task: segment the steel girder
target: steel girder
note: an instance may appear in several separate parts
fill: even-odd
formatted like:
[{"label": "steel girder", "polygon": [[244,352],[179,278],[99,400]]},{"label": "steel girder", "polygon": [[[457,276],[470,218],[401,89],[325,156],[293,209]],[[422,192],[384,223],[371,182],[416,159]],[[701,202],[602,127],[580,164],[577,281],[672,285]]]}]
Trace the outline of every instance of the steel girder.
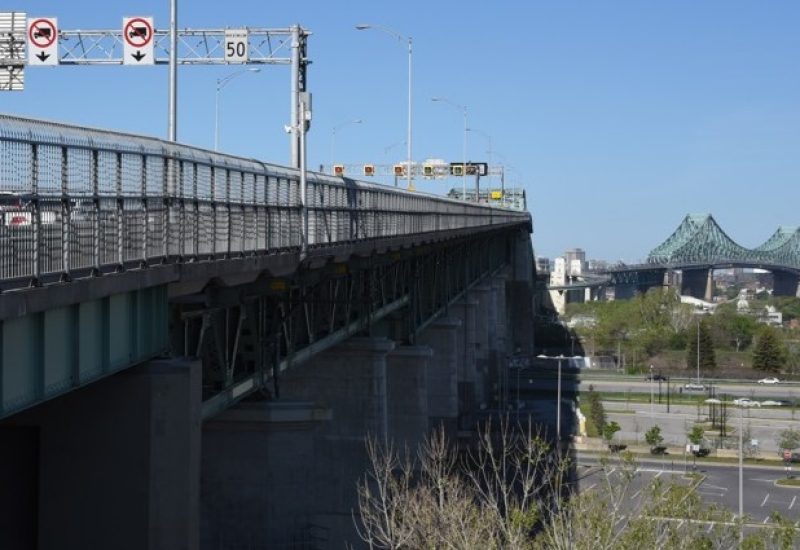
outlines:
[{"label": "steel girder", "polygon": [[291,277],[278,279],[263,277],[251,284],[234,287],[210,287],[192,300],[183,299],[172,305],[172,354],[202,358],[204,372],[204,417],[213,416],[254,391],[264,391],[276,397],[280,394],[280,373],[359,333],[369,334],[371,326],[392,313],[401,312],[402,332],[409,342],[471,286],[507,264],[515,231],[507,230],[353,260],[347,263],[331,263],[319,269],[301,269]]},{"label": "steel girder", "polygon": [[711,214],[691,215],[686,216],[677,229],[662,243],[653,249],[648,256],[647,264],[656,264],[671,267],[680,267],[696,265],[743,265],[800,268],[800,229],[793,227],[781,227],[766,241],[761,245],[751,249],[741,246],[730,238],[720,227]]}]

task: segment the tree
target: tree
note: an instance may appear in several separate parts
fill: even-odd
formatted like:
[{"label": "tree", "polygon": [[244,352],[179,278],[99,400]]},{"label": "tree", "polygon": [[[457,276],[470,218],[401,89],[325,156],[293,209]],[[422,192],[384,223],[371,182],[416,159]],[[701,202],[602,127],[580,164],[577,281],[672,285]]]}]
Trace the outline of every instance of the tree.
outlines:
[{"label": "tree", "polygon": [[691,431],[687,433],[687,438],[692,444],[696,445],[700,445],[704,438],[704,430],[702,426],[698,425],[694,425]]},{"label": "tree", "polygon": [[790,428],[780,431],[777,440],[779,449],[785,449],[792,450],[800,446],[800,431]]},{"label": "tree", "polygon": [[767,326],[762,329],[757,338],[753,351],[752,360],[753,368],[759,370],[767,372],[776,373],[780,371],[787,361],[787,353],[785,347],[779,338],[776,330],[771,327]]},{"label": "tree", "polygon": [[726,306],[719,306],[712,319],[716,341],[725,346],[733,345],[738,352],[750,345],[758,327],[757,321],[750,316],[740,314],[732,307],[726,304]]},{"label": "tree", "polygon": [[[568,456],[551,447],[529,427],[515,426],[505,420],[479,430],[474,451],[460,452],[448,442],[440,430],[429,436],[416,452],[406,452],[403,458],[391,445],[368,442],[369,469],[358,485],[358,504],[354,518],[359,535],[370,548],[400,550],[420,548],[538,550],[637,550],[642,548],[719,550],[738,547],[737,519],[729,511],[704,504],[694,484],[688,485],[656,477],[647,483],[631,454],[627,453],[600,461],[591,487],[575,484],[573,467]],[[742,548],[792,548],[799,536],[792,523],[775,516],[773,523],[781,530],[758,530],[747,534]],[[632,498],[641,492],[643,498]]]},{"label": "tree", "polygon": [[604,428],[602,432],[603,437],[607,443],[610,443],[616,433],[621,430],[620,426],[616,421],[612,421],[607,423]]},{"label": "tree", "polygon": [[651,448],[659,447],[664,440],[663,436],[661,434],[661,430],[659,426],[654,426],[645,432],[645,440]]},{"label": "tree", "polygon": [[587,399],[589,407],[589,420],[595,428],[598,434],[603,434],[606,423],[606,414],[599,394],[593,390],[590,390],[587,395]]},{"label": "tree", "polygon": [[687,368],[691,369],[695,369],[698,363],[698,338],[700,347],[699,358],[699,365],[702,370],[706,371],[716,369],[716,364],[713,341],[706,319],[698,323],[694,337],[689,336],[687,349],[686,362]]}]

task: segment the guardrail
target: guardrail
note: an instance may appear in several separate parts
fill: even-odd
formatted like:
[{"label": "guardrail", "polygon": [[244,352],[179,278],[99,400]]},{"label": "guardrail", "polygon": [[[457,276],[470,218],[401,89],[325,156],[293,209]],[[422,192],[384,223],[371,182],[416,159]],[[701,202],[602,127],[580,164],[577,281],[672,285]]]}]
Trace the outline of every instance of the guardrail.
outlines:
[{"label": "guardrail", "polygon": [[298,170],[140,136],[0,115],[0,285],[4,287],[45,282],[168,262],[216,260],[249,255],[299,250],[305,236],[309,249],[370,239],[512,223],[530,223],[529,213],[460,201],[314,173],[308,173],[306,204],[308,234],[304,235]]}]

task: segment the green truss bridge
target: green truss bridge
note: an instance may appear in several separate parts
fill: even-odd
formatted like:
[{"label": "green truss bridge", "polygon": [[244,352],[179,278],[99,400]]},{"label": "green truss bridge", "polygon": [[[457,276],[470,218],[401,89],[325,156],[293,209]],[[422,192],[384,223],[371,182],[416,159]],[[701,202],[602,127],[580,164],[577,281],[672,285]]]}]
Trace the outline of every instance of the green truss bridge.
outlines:
[{"label": "green truss bridge", "polygon": [[672,234],[649,253],[646,264],[621,266],[609,271],[610,284],[615,284],[618,290],[640,291],[657,284],[663,284],[672,271],[681,271],[681,293],[710,301],[713,291],[713,269],[737,267],[761,268],[770,271],[774,277],[774,295],[797,295],[800,278],[800,227],[781,226],[762,244],[753,248],[744,247],[732,239],[719,225],[711,214],[688,214]]}]

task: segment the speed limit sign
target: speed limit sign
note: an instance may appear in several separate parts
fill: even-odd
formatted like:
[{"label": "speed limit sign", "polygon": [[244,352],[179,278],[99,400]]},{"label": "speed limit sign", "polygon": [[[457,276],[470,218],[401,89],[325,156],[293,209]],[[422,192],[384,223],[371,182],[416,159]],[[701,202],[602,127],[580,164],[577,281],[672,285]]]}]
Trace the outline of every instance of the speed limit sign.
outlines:
[{"label": "speed limit sign", "polygon": [[245,29],[225,29],[224,46],[224,59],[226,63],[247,63],[249,55],[248,36],[248,31]]}]

